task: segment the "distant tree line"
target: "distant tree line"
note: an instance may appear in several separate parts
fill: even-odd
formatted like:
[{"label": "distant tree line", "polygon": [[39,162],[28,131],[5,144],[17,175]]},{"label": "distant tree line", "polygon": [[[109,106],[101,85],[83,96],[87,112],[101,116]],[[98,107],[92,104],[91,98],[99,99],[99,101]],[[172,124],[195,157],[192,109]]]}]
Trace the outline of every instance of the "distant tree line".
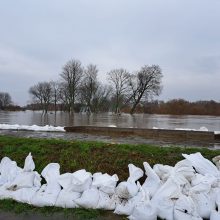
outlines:
[{"label": "distant tree line", "polygon": [[98,79],[98,67],[92,63],[84,68],[79,60],[70,60],[63,66],[59,81],[45,82],[40,82],[30,87],[29,92],[31,94],[33,102],[28,106],[37,109],[42,109],[46,114],[49,109],[58,110],[62,110],[72,112],[83,111],[88,113],[95,112],[95,113],[100,112],[112,111],[118,114],[125,108],[129,107],[129,111],[132,115],[136,110],[139,104],[141,105],[151,98],[160,94],[162,89],[161,81],[163,76],[160,67],[157,65],[148,66],[146,65],[142,67],[138,71],[131,73],[122,68],[110,70],[107,74],[107,84],[105,84]]},{"label": "distant tree line", "polygon": [[10,94],[6,92],[0,92],[0,110],[4,110],[6,109],[12,104],[12,100]]},{"label": "distant tree line", "polygon": [[183,99],[174,99],[166,102],[162,101],[155,100],[157,101],[147,102],[140,108],[139,109],[140,112],[152,114],[162,114],[183,115],[212,115],[219,116],[220,114],[220,103],[212,100],[210,101],[202,101],[190,102]]},{"label": "distant tree line", "polygon": [[19,106],[14,104],[12,101],[11,95],[9,93],[5,92],[0,92],[0,110],[12,111],[23,110],[24,110],[23,108]]}]

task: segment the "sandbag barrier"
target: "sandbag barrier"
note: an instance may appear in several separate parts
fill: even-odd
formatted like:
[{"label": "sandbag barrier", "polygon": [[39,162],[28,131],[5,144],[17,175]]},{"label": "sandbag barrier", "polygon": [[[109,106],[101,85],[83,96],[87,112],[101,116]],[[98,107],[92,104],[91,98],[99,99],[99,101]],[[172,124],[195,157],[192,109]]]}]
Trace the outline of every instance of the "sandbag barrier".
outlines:
[{"label": "sandbag barrier", "polygon": [[[18,167],[16,162],[7,157],[2,158],[0,165],[0,199],[13,199],[19,202],[25,203],[40,207],[47,206],[53,206],[67,208],[76,208],[81,207],[85,208],[111,210],[116,214],[123,215],[127,215],[129,220],[155,220],[158,218],[169,220],[197,220],[206,219],[215,220],[220,219],[220,156],[213,158],[214,165],[211,161],[205,159],[199,152],[189,155],[183,154],[184,159],[178,162],[174,167],[167,165],[157,164],[152,167],[145,161],[143,164],[147,178],[142,186],[138,181],[144,174],[143,170],[132,164],[128,164],[129,174],[127,181],[119,182],[118,176],[99,173],[92,174],[84,169],[71,173],[60,174],[60,165],[57,163],[51,163],[46,166],[40,174],[34,170],[35,166],[31,153],[26,157],[23,168]],[[42,176],[46,180],[46,184],[41,185]]]}]

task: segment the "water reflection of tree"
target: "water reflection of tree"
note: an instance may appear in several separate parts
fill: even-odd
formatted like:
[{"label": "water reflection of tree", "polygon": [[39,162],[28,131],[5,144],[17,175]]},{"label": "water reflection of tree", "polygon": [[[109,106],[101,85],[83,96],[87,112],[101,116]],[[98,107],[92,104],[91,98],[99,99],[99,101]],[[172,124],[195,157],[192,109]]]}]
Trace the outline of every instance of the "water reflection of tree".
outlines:
[{"label": "water reflection of tree", "polygon": [[50,125],[50,119],[48,114],[41,114],[41,123],[43,126],[48,125]]},{"label": "water reflection of tree", "polygon": [[146,127],[146,124],[144,122],[144,114],[137,114],[135,115],[129,115],[130,121],[132,126],[130,127],[143,128],[141,127]]},{"label": "water reflection of tree", "polygon": [[68,116],[68,120],[69,126],[74,126],[75,124],[74,125],[75,117],[74,118],[75,114],[71,113],[69,113]]},{"label": "water reflection of tree", "polygon": [[53,122],[54,126],[57,126],[57,111],[55,111],[54,118],[54,124]]}]

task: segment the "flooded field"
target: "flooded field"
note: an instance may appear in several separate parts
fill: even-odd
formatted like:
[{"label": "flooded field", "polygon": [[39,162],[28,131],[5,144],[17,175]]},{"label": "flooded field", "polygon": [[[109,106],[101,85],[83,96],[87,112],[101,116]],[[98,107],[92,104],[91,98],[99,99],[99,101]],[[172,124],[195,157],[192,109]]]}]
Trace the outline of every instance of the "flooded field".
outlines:
[{"label": "flooded field", "polygon": [[132,115],[128,114],[123,114],[119,116],[109,113],[92,114],[90,115],[75,113],[73,116],[65,112],[58,112],[55,114],[54,112],[50,112],[46,115],[44,115],[39,111],[10,112],[0,111],[0,123],[13,124],[30,125],[34,125],[34,124],[42,126],[44,125],[63,126],[78,126],[83,125],[106,126],[128,127],[141,128],[152,128],[154,127],[168,129],[183,128],[198,129],[201,127],[206,127],[210,131],[220,131],[220,117],[212,116],[205,116],[185,115],[181,116],[169,115],[143,114],[136,114]]},{"label": "flooded field", "polygon": [[[210,116],[195,116],[187,115],[183,116],[163,115],[135,114],[136,115],[124,114],[118,116],[108,113],[85,115],[87,114],[80,114],[76,113],[72,116],[64,112],[56,112],[58,113],[51,112],[44,116],[41,111],[10,112],[0,111],[0,124],[4,124],[37,125],[42,126],[46,125],[61,126],[78,126],[82,125],[105,126],[114,126],[128,128],[152,128],[154,127],[168,129],[183,128],[198,129],[201,127],[205,127],[210,131],[220,131],[220,117]],[[10,135],[18,137],[45,138],[55,138],[69,140],[75,140],[98,141],[114,143],[146,144],[156,144],[160,146],[175,145],[188,146],[216,148],[220,149],[220,143],[194,143],[184,142],[168,141],[164,142],[157,140],[146,139],[142,137],[134,136],[116,136],[118,137],[111,136],[80,133],[51,132],[27,131],[5,130],[0,130],[0,135]]]}]

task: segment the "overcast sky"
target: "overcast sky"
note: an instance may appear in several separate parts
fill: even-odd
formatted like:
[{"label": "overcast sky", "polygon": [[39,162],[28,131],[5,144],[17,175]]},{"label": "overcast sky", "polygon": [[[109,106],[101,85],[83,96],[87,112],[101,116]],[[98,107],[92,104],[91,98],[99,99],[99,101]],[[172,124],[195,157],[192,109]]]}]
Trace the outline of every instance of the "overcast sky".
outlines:
[{"label": "overcast sky", "polygon": [[106,77],[106,72],[114,68],[121,67],[125,68],[131,72],[137,70],[144,65],[158,64],[163,70],[163,91],[159,99],[166,100],[177,98],[183,98],[189,100],[212,100],[220,101],[220,5],[220,0],[0,0],[0,91],[9,92],[16,104],[25,105],[30,99],[28,92],[29,87],[40,81],[51,80],[58,80],[64,64],[71,58],[80,60],[85,67],[90,63],[97,64],[99,71],[99,77],[103,82]]}]

